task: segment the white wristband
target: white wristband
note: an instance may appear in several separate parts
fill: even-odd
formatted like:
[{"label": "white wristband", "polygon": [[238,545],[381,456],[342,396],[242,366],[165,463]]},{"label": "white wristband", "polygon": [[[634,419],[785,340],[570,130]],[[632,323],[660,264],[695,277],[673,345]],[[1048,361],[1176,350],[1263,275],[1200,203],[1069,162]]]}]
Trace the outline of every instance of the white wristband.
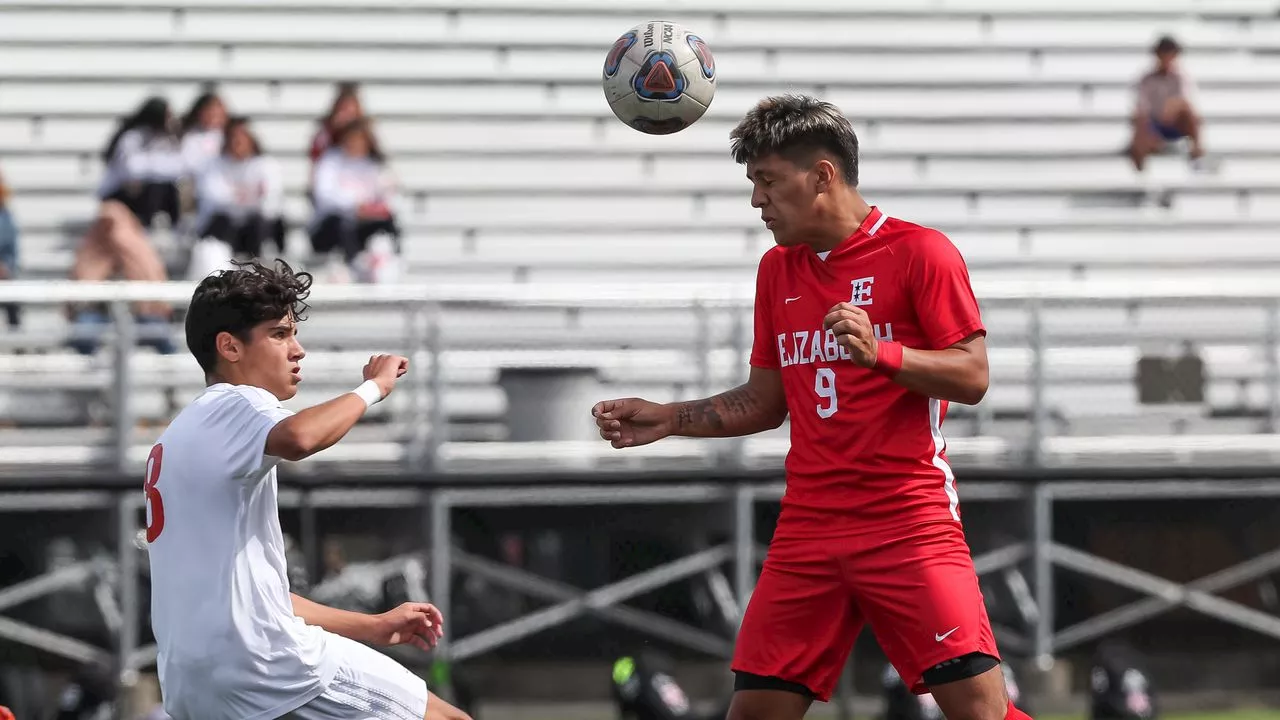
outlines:
[{"label": "white wristband", "polygon": [[383,398],[381,390],[374,380],[366,380],[352,392],[366,402],[366,409],[379,401]]}]

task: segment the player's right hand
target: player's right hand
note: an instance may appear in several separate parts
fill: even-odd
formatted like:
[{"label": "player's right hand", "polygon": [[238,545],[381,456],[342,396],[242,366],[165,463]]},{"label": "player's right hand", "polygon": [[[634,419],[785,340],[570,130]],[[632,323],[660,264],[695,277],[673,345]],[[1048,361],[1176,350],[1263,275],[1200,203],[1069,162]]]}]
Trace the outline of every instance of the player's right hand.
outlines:
[{"label": "player's right hand", "polygon": [[397,380],[408,371],[408,359],[401,356],[380,354],[372,356],[363,369],[363,379],[374,381],[379,387],[384,398],[394,389]]},{"label": "player's right hand", "polygon": [[623,448],[641,446],[666,437],[672,433],[673,414],[667,406],[638,398],[626,398],[602,401],[591,408],[601,437],[611,443],[613,448]]}]

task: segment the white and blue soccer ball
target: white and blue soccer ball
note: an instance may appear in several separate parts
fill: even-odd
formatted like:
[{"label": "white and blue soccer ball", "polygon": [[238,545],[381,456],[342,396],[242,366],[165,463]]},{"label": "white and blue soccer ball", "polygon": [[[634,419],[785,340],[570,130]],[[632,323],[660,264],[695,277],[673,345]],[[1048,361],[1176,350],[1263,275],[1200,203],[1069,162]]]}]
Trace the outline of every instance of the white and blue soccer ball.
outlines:
[{"label": "white and blue soccer ball", "polygon": [[702,37],[673,22],[654,20],[635,26],[618,38],[605,59],[603,71],[604,94],[613,113],[625,124],[646,134],[663,135],[683,130],[703,116],[712,102],[716,87],[716,67],[711,51]]}]

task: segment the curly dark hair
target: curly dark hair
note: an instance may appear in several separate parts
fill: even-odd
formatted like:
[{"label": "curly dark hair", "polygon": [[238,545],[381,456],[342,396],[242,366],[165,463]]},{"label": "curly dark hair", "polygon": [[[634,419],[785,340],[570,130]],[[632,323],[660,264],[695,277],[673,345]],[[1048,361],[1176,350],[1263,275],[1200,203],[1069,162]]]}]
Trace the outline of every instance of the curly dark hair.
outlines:
[{"label": "curly dark hair", "polygon": [[845,182],[854,187],[858,186],[859,166],[859,143],[850,122],[835,105],[806,95],[791,94],[763,98],[730,133],[732,156],[737,163],[744,164],[770,154],[776,154],[796,164],[812,163],[822,151],[835,158]]},{"label": "curly dark hair", "polygon": [[276,260],[273,266],[267,266],[255,261],[234,263],[236,267],[209,276],[200,282],[193,295],[185,322],[186,339],[188,347],[206,374],[214,372],[218,357],[216,338],[221,332],[229,332],[246,343],[253,328],[263,322],[289,316],[299,322],[304,320],[308,306],[305,301],[309,294],[313,279],[309,272],[295,272],[284,260]]}]

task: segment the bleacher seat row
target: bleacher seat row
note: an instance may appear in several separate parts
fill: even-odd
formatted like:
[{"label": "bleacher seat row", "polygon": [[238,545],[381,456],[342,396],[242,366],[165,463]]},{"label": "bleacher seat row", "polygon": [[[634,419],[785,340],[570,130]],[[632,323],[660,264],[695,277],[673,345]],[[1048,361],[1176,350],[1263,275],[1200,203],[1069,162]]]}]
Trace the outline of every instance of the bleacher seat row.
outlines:
[{"label": "bleacher seat row", "polygon": [[[748,283],[769,240],[748,202],[748,185],[727,155],[727,131],[758,96],[787,89],[818,93],[840,104],[852,118],[863,142],[863,187],[889,213],[939,227],[950,234],[972,264],[975,280],[1070,281],[1074,278],[1165,278],[1194,285],[1206,273],[1242,278],[1269,277],[1280,263],[1280,20],[1272,0],[1123,0],[1026,3],[1015,0],[800,0],[781,9],[765,0],[600,4],[585,0],[410,0],[363,2],[357,12],[335,0],[0,0],[0,168],[14,191],[11,206],[23,229],[24,270],[32,277],[64,277],[80,229],[93,212],[100,152],[116,118],[156,91],[184,109],[205,81],[217,81],[233,111],[251,114],[267,148],[283,162],[289,188],[290,257],[307,264],[306,144],[337,80],[357,79],[404,191],[402,215],[410,280],[505,286],[607,281],[625,287],[663,282]],[[1047,412],[1061,458],[1081,458],[1111,434],[1253,434],[1265,430],[1272,367],[1258,343],[1272,331],[1264,309],[1080,307],[1045,312]],[[500,345],[511,362],[553,361],[557,353],[598,347],[607,392],[682,398],[736,381],[742,355],[722,347],[701,375],[692,338],[725,343],[743,329],[744,317],[724,318],[709,334],[687,310],[645,314],[549,311],[530,314]],[[0,465],[43,461],[37,447],[61,447],[61,457],[97,462],[109,437],[109,357],[73,357],[63,347],[67,324],[59,308],[36,307],[21,330],[0,335],[0,417],[31,426],[0,430]],[[706,118],[687,131],[659,138],[635,133],[612,118],[597,84],[604,51],[625,28],[655,14],[671,17],[706,35],[718,62],[720,90]],[[496,380],[491,327],[499,308],[454,313],[444,324],[443,396],[410,395],[379,409],[394,433],[365,428],[345,457],[393,459],[434,402],[440,404],[452,441],[443,453],[463,465],[501,458],[517,467],[530,451],[468,440],[502,440],[505,400]],[[1174,32],[1187,48],[1185,63],[1198,82],[1214,172],[1192,173],[1180,157],[1160,157],[1140,176],[1123,159],[1132,82],[1149,61],[1150,42],[1161,32]],[[981,407],[951,424],[960,455],[985,460],[1013,458],[1028,432],[1031,328],[1026,310],[990,308],[993,390]],[[343,387],[361,351],[405,343],[406,324],[400,315],[336,310],[317,315],[303,330],[312,348],[304,403]],[[1199,340],[1208,375],[1205,403],[1168,412],[1140,405],[1132,376],[1139,355],[1184,340]],[[200,384],[190,359],[138,353],[139,418],[157,424]],[[701,445],[679,444],[646,457],[690,463]],[[749,456],[775,462],[783,434],[748,445]],[[1276,449],[1254,440],[1221,440],[1217,445],[1272,458]],[[1134,441],[1106,452],[1159,453],[1158,440]],[[150,428],[135,437],[143,451]]]}]

